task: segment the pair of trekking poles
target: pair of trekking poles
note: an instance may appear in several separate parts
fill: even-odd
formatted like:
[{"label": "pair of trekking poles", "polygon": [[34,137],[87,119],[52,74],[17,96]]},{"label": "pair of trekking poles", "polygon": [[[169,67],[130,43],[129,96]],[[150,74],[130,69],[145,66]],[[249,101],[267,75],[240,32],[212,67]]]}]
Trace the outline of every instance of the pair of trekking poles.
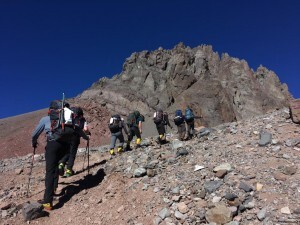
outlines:
[{"label": "pair of trekking poles", "polygon": [[[31,177],[34,163],[34,159],[36,151],[36,147],[34,147],[33,150],[32,160],[31,162],[29,176],[28,180],[27,189],[26,196],[29,197],[29,192]],[[87,144],[84,156],[83,168],[82,171],[84,170],[85,161],[86,157],[86,154],[88,154],[87,158],[88,164],[87,168],[88,174],[89,175],[90,166],[89,165],[89,141],[87,141]]]}]

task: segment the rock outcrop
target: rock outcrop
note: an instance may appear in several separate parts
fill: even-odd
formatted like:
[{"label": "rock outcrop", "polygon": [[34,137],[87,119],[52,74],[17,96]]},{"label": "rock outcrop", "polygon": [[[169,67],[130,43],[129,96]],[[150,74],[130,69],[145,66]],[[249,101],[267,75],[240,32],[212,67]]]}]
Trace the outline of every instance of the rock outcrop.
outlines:
[{"label": "rock outcrop", "polygon": [[110,112],[115,112],[127,115],[130,110],[137,109],[143,113],[148,114],[158,107],[162,108],[170,113],[174,113],[177,108],[183,108],[187,105],[191,106],[197,115],[202,115],[203,119],[200,123],[210,126],[214,126],[226,122],[231,122],[266,113],[270,110],[287,106],[290,96],[286,84],[281,84],[276,74],[261,65],[255,72],[250,68],[245,60],[230,57],[226,52],[220,58],[218,53],[213,52],[212,46],[202,45],[194,48],[186,47],[181,43],[170,50],[165,50],[161,48],[151,52],[147,51],[132,54],[124,63],[122,72],[111,79],[103,78],[93,84],[91,88],[83,92],[77,99],[80,102],[92,101],[105,108]]}]

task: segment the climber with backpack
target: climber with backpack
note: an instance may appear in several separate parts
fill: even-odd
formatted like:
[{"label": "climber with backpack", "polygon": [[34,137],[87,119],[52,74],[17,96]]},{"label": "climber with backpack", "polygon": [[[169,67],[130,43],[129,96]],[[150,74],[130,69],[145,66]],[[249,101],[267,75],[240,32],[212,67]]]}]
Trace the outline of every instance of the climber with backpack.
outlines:
[{"label": "climber with backpack", "polygon": [[187,125],[187,138],[190,139],[194,136],[195,132],[194,125],[194,121],[195,115],[194,117],[193,110],[188,106],[187,105],[185,112],[185,121]]},{"label": "climber with backpack", "polygon": [[[59,175],[66,177],[71,177],[74,173],[73,168],[75,160],[77,153],[78,147],[80,143],[80,139],[84,134],[89,135],[91,134],[88,128],[87,122],[83,115],[83,111],[81,107],[71,107],[70,109],[73,113],[72,118],[74,126],[78,127],[80,132],[74,133],[70,140],[70,146],[69,150],[63,157],[59,162]],[[83,135],[81,131],[85,132],[84,133]]]},{"label": "climber with backpack", "polygon": [[[72,138],[73,134],[79,132],[78,128],[72,124],[72,111],[66,107],[64,100],[64,93],[63,96],[63,101],[57,100],[51,102],[48,113],[49,117],[43,117],[35,129],[32,135],[32,146],[36,148],[38,138],[44,129],[46,132],[47,142],[45,150],[46,169],[45,180],[45,185],[44,198],[42,204],[45,210],[52,210],[53,204],[53,198],[58,182],[58,163],[60,159],[64,156],[69,149],[70,145],[70,139]],[[86,136],[82,137],[87,140],[90,139]]]},{"label": "climber with backpack", "polygon": [[166,130],[165,126],[169,126],[172,130],[173,127],[171,126],[168,118],[168,114],[161,109],[159,109],[154,113],[153,120],[156,125],[156,129],[157,129],[159,135],[158,139],[158,143],[161,144],[165,144],[166,142]]},{"label": "climber with backpack", "polygon": [[175,113],[174,122],[177,127],[178,131],[178,137],[180,141],[183,141],[186,133],[185,116],[183,115],[182,110],[176,110]]},{"label": "climber with backpack", "polygon": [[146,121],[145,120],[144,116],[138,111],[134,111],[129,114],[127,118],[128,134],[128,138],[126,148],[125,150],[127,151],[131,150],[130,146],[130,142],[132,141],[134,136],[136,136],[137,137],[136,142],[136,146],[137,148],[140,147],[141,142],[142,126],[142,122]]},{"label": "climber with backpack", "polygon": [[124,138],[122,130],[124,129],[125,132],[128,137],[128,132],[125,125],[124,120],[120,115],[116,114],[117,115],[114,115],[110,118],[108,126],[110,130],[111,134],[111,138],[110,151],[110,155],[115,155],[115,154],[114,150],[117,139],[119,140],[119,142],[117,150],[118,153],[122,153],[123,149],[124,142]]}]

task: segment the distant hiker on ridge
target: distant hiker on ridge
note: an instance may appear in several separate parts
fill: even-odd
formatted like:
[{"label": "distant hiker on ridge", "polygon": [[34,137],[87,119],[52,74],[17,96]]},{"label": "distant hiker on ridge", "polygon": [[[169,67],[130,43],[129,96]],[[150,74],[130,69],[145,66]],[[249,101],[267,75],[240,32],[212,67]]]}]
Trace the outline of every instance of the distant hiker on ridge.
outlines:
[{"label": "distant hiker on ridge", "polygon": [[165,126],[169,126],[172,130],[173,127],[170,124],[168,117],[168,114],[161,109],[159,109],[154,113],[153,120],[156,125],[156,128],[158,132],[159,135],[158,140],[159,144],[165,144],[166,142],[166,130]]},{"label": "distant hiker on ridge", "polygon": [[129,129],[128,142],[127,140],[126,151],[131,150],[130,146],[130,142],[131,142],[134,136],[136,136],[137,137],[136,142],[136,147],[140,147],[141,141],[142,127],[142,123],[145,120],[143,115],[138,111],[133,111],[135,112],[130,113],[127,118],[127,124]]},{"label": "distant hiker on ridge", "polygon": [[182,110],[176,110],[174,120],[175,125],[177,126],[178,132],[178,139],[181,141],[183,141],[185,137],[186,134],[186,130],[185,117],[182,113]]},{"label": "distant hiker on ridge", "polygon": [[187,126],[187,139],[191,139],[194,135],[195,134],[194,125],[194,117],[193,110],[189,107],[191,106],[187,106],[185,110],[185,119]]},{"label": "distant hiker on ridge", "polygon": [[108,126],[111,132],[111,139],[110,150],[110,154],[113,155],[115,154],[114,149],[117,139],[119,140],[119,143],[117,151],[119,153],[123,152],[124,138],[122,130],[123,128],[128,138],[128,132],[125,125],[124,120],[124,119],[120,117],[120,115],[116,114],[118,115],[113,115],[110,119],[109,124]]},{"label": "distant hiker on ridge", "polygon": [[[59,162],[59,175],[63,175],[65,177],[69,177],[73,175],[74,173],[73,168],[78,148],[78,147],[80,143],[80,134],[76,133],[75,132],[70,141],[70,146],[69,150],[63,157]],[[71,109],[73,113],[73,121],[74,125],[79,127],[85,134],[89,135],[91,134],[88,128],[86,119],[84,117],[82,108],[78,107],[71,107]],[[65,169],[65,164],[67,163],[66,172]]]}]

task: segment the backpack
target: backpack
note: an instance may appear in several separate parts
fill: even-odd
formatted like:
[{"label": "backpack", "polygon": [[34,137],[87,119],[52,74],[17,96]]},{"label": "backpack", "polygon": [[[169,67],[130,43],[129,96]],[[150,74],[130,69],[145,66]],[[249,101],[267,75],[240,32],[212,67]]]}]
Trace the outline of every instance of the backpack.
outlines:
[{"label": "backpack", "polygon": [[155,124],[159,124],[163,122],[164,120],[164,115],[162,110],[159,110],[155,112],[153,118],[153,120]]},{"label": "backpack", "polygon": [[116,133],[120,131],[121,126],[120,125],[121,119],[120,115],[113,115],[110,119],[109,124],[108,126],[110,130],[112,133]]},{"label": "backpack", "polygon": [[83,112],[82,108],[78,107],[71,107],[71,109],[73,112],[73,123],[76,127],[77,126],[81,129],[85,128],[84,127],[85,120],[83,116]]},{"label": "backpack", "polygon": [[175,125],[177,125],[177,126],[183,123],[184,122],[184,118],[182,112],[182,110],[176,110],[174,120]]},{"label": "backpack", "polygon": [[188,122],[192,121],[194,119],[194,115],[191,109],[190,108],[186,108],[185,113],[185,120]]},{"label": "backpack", "polygon": [[130,113],[127,118],[127,123],[128,127],[131,127],[138,126],[137,121],[138,117],[140,117],[140,112],[138,111],[133,111],[135,112]]},{"label": "backpack", "polygon": [[74,128],[73,124],[68,124],[68,126],[65,126],[65,114],[63,114],[64,110],[61,109],[62,105],[62,101],[58,100],[55,100],[50,103],[49,112],[48,112],[50,119],[50,127],[53,139],[57,141],[68,141],[71,136],[72,136],[74,132]]}]

